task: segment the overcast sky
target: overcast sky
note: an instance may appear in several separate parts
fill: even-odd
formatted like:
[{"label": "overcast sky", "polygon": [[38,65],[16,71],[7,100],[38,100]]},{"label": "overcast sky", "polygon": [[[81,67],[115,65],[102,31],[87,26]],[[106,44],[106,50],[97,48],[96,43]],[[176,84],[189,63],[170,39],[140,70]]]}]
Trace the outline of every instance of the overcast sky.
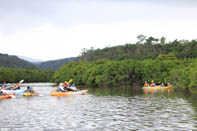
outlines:
[{"label": "overcast sky", "polygon": [[189,40],[193,39],[197,39],[197,0],[0,0],[0,53],[6,53],[12,55],[17,55],[44,60],[51,60],[72,57],[80,55],[82,48],[102,48],[111,46],[122,45],[129,43],[134,43],[137,41],[136,36],[142,34],[148,36],[152,36],[157,38],[166,37],[169,42],[175,39],[185,39]]}]

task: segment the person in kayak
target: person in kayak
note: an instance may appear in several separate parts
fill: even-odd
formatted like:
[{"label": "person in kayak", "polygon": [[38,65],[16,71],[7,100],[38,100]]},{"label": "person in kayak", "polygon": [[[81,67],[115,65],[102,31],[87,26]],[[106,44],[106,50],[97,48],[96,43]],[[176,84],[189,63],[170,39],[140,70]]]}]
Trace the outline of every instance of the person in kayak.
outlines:
[{"label": "person in kayak", "polygon": [[11,90],[11,88],[12,88],[10,84],[8,82],[7,86],[7,90]]},{"label": "person in kayak", "polygon": [[70,88],[71,89],[75,92],[77,91],[77,89],[75,85],[76,84],[72,84]]},{"label": "person in kayak", "polygon": [[70,87],[70,84],[69,83],[65,81],[63,84],[64,84],[64,87]]},{"label": "person in kayak", "polygon": [[67,91],[74,91],[72,88],[68,87],[64,87],[64,90]]},{"label": "person in kayak", "polygon": [[68,81],[67,83],[65,80],[64,85],[64,90],[67,91],[74,91],[71,87],[70,89],[70,85]]},{"label": "person in kayak", "polygon": [[6,89],[7,87],[6,86],[6,82],[4,80],[2,85],[1,83],[1,85],[2,89]]},{"label": "person in kayak", "polygon": [[27,90],[26,88],[25,93],[35,93],[32,87],[28,86],[27,85]]},{"label": "person in kayak", "polygon": [[162,82],[161,87],[165,87],[164,82],[163,84]]},{"label": "person in kayak", "polygon": [[20,90],[20,88],[19,83],[18,83],[14,84],[14,85],[12,89],[15,90]]},{"label": "person in kayak", "polygon": [[168,81],[167,86],[171,86],[170,81],[169,83]]},{"label": "person in kayak", "polygon": [[155,81],[153,79],[151,82],[151,87],[155,87],[157,85],[153,82]]},{"label": "person in kayak", "polygon": [[61,83],[57,86],[57,90],[55,91],[60,92],[65,92],[65,91],[64,87],[65,89],[64,84],[65,83]]},{"label": "person in kayak", "polygon": [[144,84],[144,87],[148,87],[149,86],[146,81]]}]

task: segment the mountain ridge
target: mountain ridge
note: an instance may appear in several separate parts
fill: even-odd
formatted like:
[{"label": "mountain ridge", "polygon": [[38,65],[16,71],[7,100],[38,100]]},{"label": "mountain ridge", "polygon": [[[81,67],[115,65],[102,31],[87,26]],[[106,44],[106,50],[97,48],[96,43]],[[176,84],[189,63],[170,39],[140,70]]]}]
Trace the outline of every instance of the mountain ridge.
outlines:
[{"label": "mountain ridge", "polygon": [[33,64],[24,60],[19,58],[18,56],[5,54],[0,53],[0,67],[11,68],[21,68],[32,69],[36,69],[37,67]]},{"label": "mountain ridge", "polygon": [[39,69],[50,70],[57,70],[64,64],[66,64],[72,61],[75,61],[79,58],[77,57],[69,57],[71,58],[66,58],[54,60],[45,61],[37,64],[36,65]]},{"label": "mountain ridge", "polygon": [[22,56],[16,55],[21,59],[22,59],[31,63],[40,63],[45,61],[37,59],[36,59],[24,56]]}]

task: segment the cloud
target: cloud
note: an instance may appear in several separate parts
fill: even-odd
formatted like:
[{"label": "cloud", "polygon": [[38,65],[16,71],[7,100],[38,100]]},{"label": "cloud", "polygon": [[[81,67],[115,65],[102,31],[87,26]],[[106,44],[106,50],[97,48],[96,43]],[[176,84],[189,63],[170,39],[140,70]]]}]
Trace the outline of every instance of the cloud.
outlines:
[{"label": "cloud", "polygon": [[159,1],[153,0],[149,1],[141,0],[132,0],[132,2],[127,0],[122,1],[118,0],[113,1],[111,0],[103,1],[105,0],[86,0],[82,1],[76,0],[72,1],[64,0],[16,0],[4,0],[0,2],[0,45],[4,48],[0,48],[0,53],[7,53],[15,55],[27,56],[33,58],[46,60],[70,57],[80,55],[81,49],[84,48],[103,48],[110,45],[112,46],[136,42],[136,36],[142,34],[147,36],[160,37],[165,36],[167,40],[182,39],[195,39],[197,32],[197,19],[196,14],[197,10],[194,3],[195,1],[190,0],[187,2],[184,0],[177,2],[166,0],[168,1]]}]

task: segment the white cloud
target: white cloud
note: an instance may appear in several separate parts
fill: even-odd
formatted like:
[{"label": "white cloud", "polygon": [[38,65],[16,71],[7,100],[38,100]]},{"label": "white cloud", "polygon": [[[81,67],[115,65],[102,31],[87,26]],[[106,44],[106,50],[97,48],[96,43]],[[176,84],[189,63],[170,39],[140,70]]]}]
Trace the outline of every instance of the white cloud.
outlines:
[{"label": "white cloud", "polygon": [[[103,1],[96,1],[92,2],[88,1],[84,2],[67,2],[60,0],[57,2],[51,1],[51,3],[44,1],[39,5],[39,1],[33,4],[29,3],[27,7],[23,0],[23,4],[18,3],[16,7],[13,5],[9,7],[9,4],[5,5],[4,4],[5,10],[0,10],[0,46],[1,44],[0,53],[8,53],[14,55],[18,55],[30,57],[37,59],[47,60],[77,56],[80,54],[82,48],[103,48],[110,45],[112,46],[125,44],[126,43],[132,43],[136,42],[136,36],[142,34],[147,36],[160,37],[165,36],[167,40],[182,39],[196,39],[197,29],[197,19],[196,15],[197,9],[192,6],[188,7],[183,5],[179,6],[175,6],[176,4],[169,5],[167,4],[156,2],[144,2],[146,3],[136,1],[132,2],[127,1],[123,2],[119,1],[113,2],[109,0],[107,2]],[[5,9],[7,5],[9,8]]]},{"label": "white cloud", "polygon": [[113,46],[128,43],[132,43],[136,42],[136,35],[143,34],[149,36],[159,37],[166,36],[168,40],[173,40],[177,38],[180,39],[195,39],[197,31],[197,24],[194,22],[187,21],[189,22],[177,23],[179,22],[168,22],[170,23],[164,22],[131,22],[108,24],[101,24],[103,25],[92,24],[73,26],[66,28],[60,28],[54,25],[48,24],[42,25],[36,28],[32,28],[26,31],[22,32],[18,32],[15,34],[4,36],[0,35],[0,43],[6,45],[5,48],[1,48],[0,52],[4,53],[8,52],[12,54],[31,57],[33,58],[46,60],[71,57],[80,55],[81,48],[92,48],[90,47],[99,48],[103,48],[109,45]]}]

